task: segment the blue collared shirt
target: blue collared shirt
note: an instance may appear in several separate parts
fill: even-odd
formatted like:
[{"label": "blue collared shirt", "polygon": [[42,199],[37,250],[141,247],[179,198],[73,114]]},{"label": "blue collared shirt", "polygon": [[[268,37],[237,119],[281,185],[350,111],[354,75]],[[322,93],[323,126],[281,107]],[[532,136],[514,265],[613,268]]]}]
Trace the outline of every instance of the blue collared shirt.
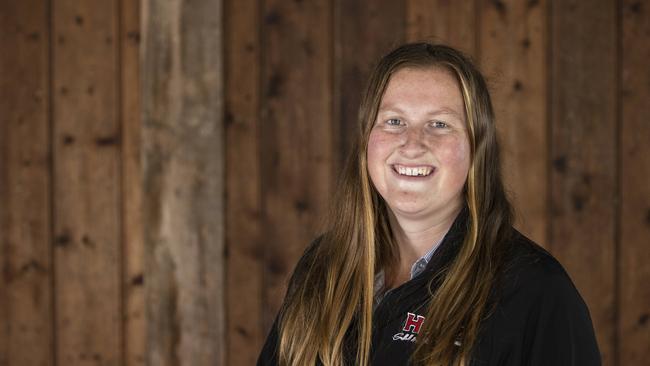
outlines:
[{"label": "blue collared shirt", "polygon": [[[412,280],[423,272],[433,256],[436,250],[439,246],[443,239],[441,239],[425,254],[415,262],[412,264],[410,272],[410,279]],[[383,269],[375,276],[374,287],[374,306],[376,307],[390,290],[387,291],[384,289],[385,285],[385,277]]]}]

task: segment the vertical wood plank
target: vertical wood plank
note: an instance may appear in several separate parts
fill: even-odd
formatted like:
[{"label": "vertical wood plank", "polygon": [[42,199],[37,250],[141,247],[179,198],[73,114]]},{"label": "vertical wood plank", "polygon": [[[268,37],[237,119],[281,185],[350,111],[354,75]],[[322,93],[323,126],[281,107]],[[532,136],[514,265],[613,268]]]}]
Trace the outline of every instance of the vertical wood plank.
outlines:
[{"label": "vertical wood plank", "polygon": [[148,342],[147,365],[207,365],[224,364],[224,330],[223,189],[222,56],[221,1],[175,1],[147,1],[143,3],[143,126],[142,134],[144,195],[143,193],[146,261],[147,331]]},{"label": "vertical wood plank", "polygon": [[121,285],[120,164],[120,142],[118,118],[117,61],[117,7],[115,2],[86,3],[68,0],[56,2],[53,9],[54,49],[53,77],[54,109],[54,212],[56,276],[56,315],[57,363],[68,365],[104,364],[117,365],[122,361],[121,318]]},{"label": "vertical wood plank", "polygon": [[548,163],[548,129],[547,106],[546,1],[509,1],[482,1],[480,8],[480,35],[481,65],[491,87],[491,93],[496,115],[497,128],[501,145],[505,181],[517,213],[517,228],[543,246],[547,241],[548,203]]},{"label": "vertical wood plank", "polygon": [[263,112],[260,133],[264,138],[261,148],[263,199],[265,222],[262,245],[264,249],[265,267],[263,300],[265,313],[263,320],[265,329],[269,329],[284,296],[287,278],[305,247],[315,236],[316,218],[324,212],[331,192],[333,148],[332,125],[332,2],[327,0],[292,2],[276,0],[264,1],[264,16],[262,64],[263,92],[262,106]]},{"label": "vertical wood plank", "polygon": [[618,340],[620,346],[618,361],[618,365],[644,365],[650,357],[650,275],[650,178],[650,147],[647,142],[650,135],[650,124],[648,118],[650,113],[650,71],[647,64],[650,59],[650,0],[639,1],[623,0],[619,11],[622,16],[620,95],[621,110],[620,121],[620,189],[621,197],[619,255],[620,261],[618,280],[620,298]]},{"label": "vertical wood plank", "polygon": [[591,2],[569,1],[554,1],[551,7],[551,91],[552,95],[550,152],[552,158],[551,181],[551,213],[550,250],[566,267],[589,307],[605,365],[614,365],[614,307],[616,195],[616,142],[617,35],[616,2],[612,0],[600,0]]},{"label": "vertical wood plank", "polygon": [[120,112],[122,132],[122,205],[121,210],[123,232],[122,236],[123,244],[122,256],[123,266],[122,286],[124,295],[123,312],[123,331],[124,365],[129,366],[145,365],[146,335],[145,293],[144,289],[145,273],[144,263],[145,255],[143,239],[141,161],[140,137],[141,125],[140,92],[140,72],[139,68],[140,58],[140,1],[120,0],[120,88]]},{"label": "vertical wood plank", "polygon": [[476,58],[478,50],[477,46],[478,40],[476,34],[479,26],[476,22],[477,16],[476,1],[422,0],[404,0],[407,8],[407,21],[406,32],[408,41],[419,41],[424,40],[435,43],[444,43],[456,48]]},{"label": "vertical wood plank", "polygon": [[47,3],[39,1],[23,1],[19,2],[3,1],[0,5],[0,43],[3,49],[0,53],[0,196],[2,201],[0,208],[0,365],[52,365],[53,358],[51,282],[52,278],[51,251],[50,149],[49,98],[49,9]]},{"label": "vertical wood plank", "polygon": [[259,133],[260,103],[260,2],[256,0],[227,0],[225,4],[225,55],[226,163],[226,187],[227,311],[227,335],[228,365],[254,365],[268,329],[263,328],[262,313],[263,249],[260,245],[261,219],[261,185]]},{"label": "vertical wood plank", "polygon": [[[335,5],[336,28],[335,51],[335,114],[339,123],[335,126],[335,144],[339,155],[336,160],[339,164],[334,167],[339,168],[345,160],[358,133],[358,111],[361,97],[371,70],[380,57],[405,40],[405,6],[402,1],[382,0],[336,0]],[[340,169],[336,169],[336,176]]]}]

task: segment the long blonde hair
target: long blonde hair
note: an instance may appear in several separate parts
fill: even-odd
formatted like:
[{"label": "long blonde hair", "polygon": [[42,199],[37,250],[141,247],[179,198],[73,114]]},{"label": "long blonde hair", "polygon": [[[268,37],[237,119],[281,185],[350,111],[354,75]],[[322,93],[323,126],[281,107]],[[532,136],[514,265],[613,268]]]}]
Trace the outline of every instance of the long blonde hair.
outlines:
[{"label": "long blonde hair", "polygon": [[[372,73],[359,112],[359,135],[347,162],[332,208],[326,232],[305,254],[296,268],[279,317],[279,361],[281,365],[313,365],[318,361],[327,366],[348,364],[365,365],[369,363],[375,274],[380,270],[392,271],[396,266],[399,255],[388,219],[388,208],[372,184],[368,174],[366,153],[370,132],[375,121],[379,104],[392,74],[405,67],[442,67],[450,71],[458,80],[465,104],[467,128],[471,149],[471,163],[464,192],[469,214],[467,232],[458,253],[448,266],[439,270],[436,278],[442,279],[429,304],[425,323],[412,358],[413,363],[427,365],[462,365],[469,360],[482,318],[486,316],[490,291],[501,265],[507,239],[511,232],[512,214],[502,183],[492,107],[487,87],[481,75],[464,54],[450,47],[423,43],[402,45],[382,58]],[[344,345],[353,341],[357,352],[354,360],[344,360]]]}]

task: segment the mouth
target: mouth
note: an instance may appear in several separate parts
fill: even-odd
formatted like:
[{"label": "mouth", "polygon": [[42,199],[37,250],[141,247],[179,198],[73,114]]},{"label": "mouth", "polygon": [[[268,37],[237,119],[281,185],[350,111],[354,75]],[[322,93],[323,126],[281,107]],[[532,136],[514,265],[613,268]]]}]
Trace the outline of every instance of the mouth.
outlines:
[{"label": "mouth", "polygon": [[431,166],[424,165],[420,166],[407,166],[396,164],[392,166],[394,172],[401,176],[412,177],[426,177],[430,175],[435,169]]}]

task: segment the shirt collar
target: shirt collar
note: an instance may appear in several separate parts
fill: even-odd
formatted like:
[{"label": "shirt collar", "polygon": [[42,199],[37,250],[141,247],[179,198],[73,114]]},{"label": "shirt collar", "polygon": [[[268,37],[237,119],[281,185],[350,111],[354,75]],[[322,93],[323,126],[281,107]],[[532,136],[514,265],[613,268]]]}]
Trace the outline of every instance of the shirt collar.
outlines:
[{"label": "shirt collar", "polygon": [[[439,246],[442,241],[442,237],[431,249],[420,258],[412,265],[410,273],[411,275],[410,280],[416,277],[423,272],[433,256],[436,250]],[[444,239],[444,234],[443,237]]]},{"label": "shirt collar", "polygon": [[[446,235],[446,233],[432,248],[414,263],[411,268],[411,280],[419,275],[424,271],[434,254],[436,250]],[[383,269],[375,275],[374,283],[375,305],[379,304],[378,303],[385,294],[384,290],[385,280],[385,275]]]}]

